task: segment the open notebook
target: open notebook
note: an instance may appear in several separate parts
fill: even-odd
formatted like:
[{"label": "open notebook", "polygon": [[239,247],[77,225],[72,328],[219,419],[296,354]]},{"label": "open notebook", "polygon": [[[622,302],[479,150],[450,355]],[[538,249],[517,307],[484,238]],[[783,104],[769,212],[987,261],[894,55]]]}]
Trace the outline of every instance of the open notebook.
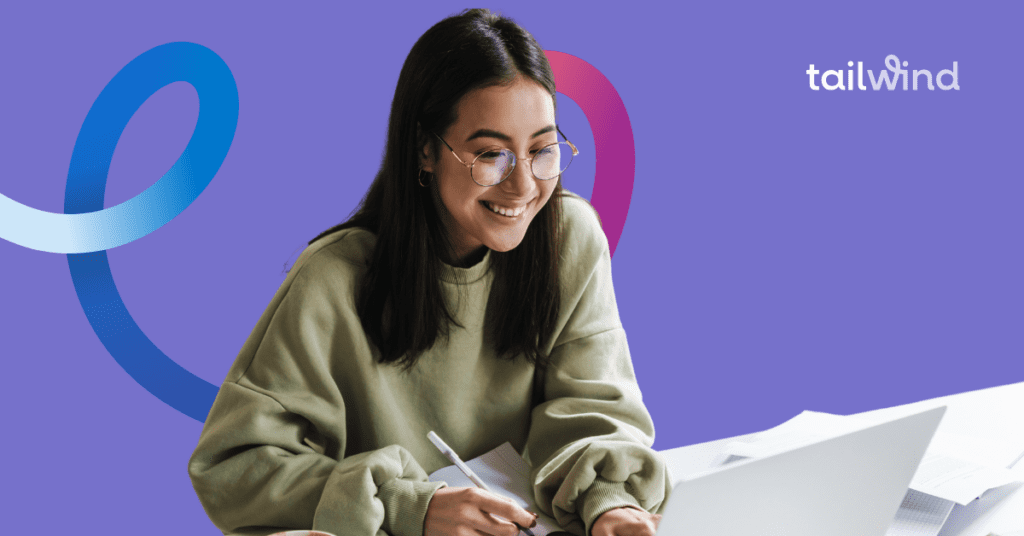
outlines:
[{"label": "open notebook", "polygon": [[[562,530],[553,519],[539,510],[534,502],[530,481],[531,467],[515,450],[507,441],[498,447],[466,463],[491,489],[495,493],[511,499],[524,508],[538,514],[537,526],[531,529],[535,536],[544,536]],[[442,481],[453,487],[476,487],[456,466],[452,465],[438,470],[429,475],[430,481]]]}]

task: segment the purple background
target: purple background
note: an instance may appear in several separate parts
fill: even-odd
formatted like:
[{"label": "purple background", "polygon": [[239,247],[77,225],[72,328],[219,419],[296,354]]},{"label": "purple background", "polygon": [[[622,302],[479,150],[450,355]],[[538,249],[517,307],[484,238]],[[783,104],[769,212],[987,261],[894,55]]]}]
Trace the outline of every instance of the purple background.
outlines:
[{"label": "purple background", "polygon": [[[589,11],[572,2],[494,5],[532,31],[544,48],[574,54],[598,68],[616,87],[628,110],[636,143],[636,178],[629,215],[613,264],[617,294],[639,381],[659,432],[655,448],[663,449],[768,428],[804,409],[850,413],[1024,380],[1022,212],[1022,10],[1019,3],[946,6],[935,2],[833,6],[750,2],[656,9],[629,2],[629,9]],[[169,41],[193,41],[216,51],[233,71],[240,94],[240,117],[233,145],[219,173],[199,199],[172,222],[143,239],[108,252],[114,276],[129,311],[159,348],[198,376],[218,385],[283,278],[282,267],[316,233],[344,219],[360,199],[379,163],[390,101],[403,59],[416,38],[433,23],[465,6],[437,2],[409,8],[209,4],[189,0],[142,8],[137,2],[100,2],[101,6],[5,5],[0,16],[0,193],[33,207],[61,213],[70,152],[89,106],[114,74],[138,54]],[[185,468],[202,426],[151,396],[118,367],[91,330],[76,298],[64,256],[29,250],[0,240],[0,329],[4,370],[4,518],[7,532],[37,528],[125,532],[142,526],[147,534],[215,534],[192,490]],[[189,140],[198,112],[198,96],[181,81],[158,92],[136,113],[120,140],[108,178],[107,207],[144,191],[169,168]],[[960,91],[810,91],[806,68],[844,69],[850,59],[878,72],[888,53],[934,74],[958,61]],[[567,188],[589,197],[594,173],[593,137],[579,106],[561,96],[558,122],[583,153],[563,182]]]}]

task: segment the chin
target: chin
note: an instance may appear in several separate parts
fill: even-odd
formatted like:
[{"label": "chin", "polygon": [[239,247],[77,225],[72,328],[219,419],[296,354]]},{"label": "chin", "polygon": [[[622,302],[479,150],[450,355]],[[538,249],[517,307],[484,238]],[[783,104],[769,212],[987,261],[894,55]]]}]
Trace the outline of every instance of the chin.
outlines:
[{"label": "chin", "polygon": [[507,242],[505,241],[491,245],[488,245],[488,248],[493,251],[503,253],[510,251],[514,249],[520,245],[522,240],[514,242]]},{"label": "chin", "polygon": [[500,238],[489,240],[485,245],[492,251],[505,253],[512,250],[519,246],[524,241],[525,233],[516,237]]}]

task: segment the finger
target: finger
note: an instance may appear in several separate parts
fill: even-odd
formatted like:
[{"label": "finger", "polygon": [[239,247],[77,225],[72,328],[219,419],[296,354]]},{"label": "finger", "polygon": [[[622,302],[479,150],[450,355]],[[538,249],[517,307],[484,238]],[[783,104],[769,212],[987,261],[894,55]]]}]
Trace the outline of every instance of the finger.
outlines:
[{"label": "finger", "polygon": [[497,510],[494,506],[496,501],[504,501],[504,499],[479,488],[461,488],[459,492],[461,507],[461,514],[457,523],[462,525],[467,532],[463,533],[468,535],[481,534],[489,536],[516,536],[519,531],[515,524],[505,519],[499,519],[491,515],[487,510]]},{"label": "finger", "polygon": [[517,536],[520,532],[520,527],[510,521],[499,516],[480,511],[484,517],[488,520],[483,529],[485,532],[494,536]]},{"label": "finger", "polygon": [[474,506],[472,509],[472,513],[468,513],[464,518],[464,522],[467,528],[471,528],[476,532],[490,536],[517,536],[521,530],[515,524],[503,518],[489,513]]},{"label": "finger", "polygon": [[485,492],[481,499],[479,506],[482,511],[495,515],[518,524],[524,527],[529,527],[533,525],[536,520],[537,516],[521,507],[510,499]]}]

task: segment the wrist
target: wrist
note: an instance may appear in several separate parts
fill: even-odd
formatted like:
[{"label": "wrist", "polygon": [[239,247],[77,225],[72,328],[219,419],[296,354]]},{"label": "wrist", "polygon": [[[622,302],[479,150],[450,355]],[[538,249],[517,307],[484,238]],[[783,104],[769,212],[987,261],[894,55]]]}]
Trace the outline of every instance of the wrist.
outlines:
[{"label": "wrist", "polygon": [[633,506],[640,509],[636,499],[626,491],[624,482],[612,482],[598,477],[585,492],[581,494],[578,513],[584,524],[586,534],[590,534],[593,524],[606,512],[627,506]]}]

